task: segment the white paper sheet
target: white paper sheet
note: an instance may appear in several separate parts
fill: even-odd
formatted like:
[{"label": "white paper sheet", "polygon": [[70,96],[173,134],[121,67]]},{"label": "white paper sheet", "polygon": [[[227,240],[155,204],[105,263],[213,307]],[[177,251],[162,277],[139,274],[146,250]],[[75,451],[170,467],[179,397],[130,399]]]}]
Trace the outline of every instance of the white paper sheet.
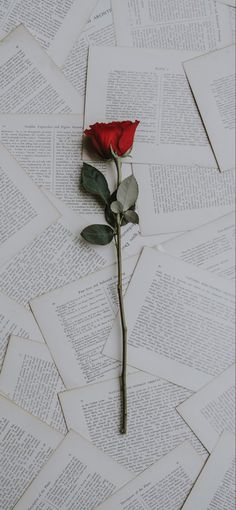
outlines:
[{"label": "white paper sheet", "polygon": [[39,113],[43,114],[60,113],[83,113],[83,102],[80,95],[68,81],[52,60],[45,52],[40,45],[24,27],[20,25],[0,42],[0,71],[1,79],[0,102],[0,110],[2,114],[7,113]]},{"label": "white paper sheet", "polygon": [[79,435],[72,431],[70,431],[38,476],[28,489],[14,509],[17,510],[36,510],[40,508],[53,508],[53,510],[66,510],[69,508],[79,510],[90,510],[95,508],[115,491],[131,479],[130,473],[94,447],[87,441]]},{"label": "white paper sheet", "polygon": [[235,69],[235,46],[233,45],[227,47],[197,58],[184,63],[184,68],[196,101],[207,132],[216,158],[220,169],[222,171],[235,169]]},{"label": "white paper sheet", "polygon": [[143,471],[185,441],[189,441],[201,455],[206,456],[206,451],[176,410],[176,406],[188,398],[190,391],[155,377],[143,372],[139,372],[128,376],[128,434],[122,437],[120,433],[120,421],[121,417],[120,400],[120,382],[118,378],[82,388],[67,391],[59,395],[68,428],[72,428],[88,439],[95,445],[132,472],[138,474]]},{"label": "white paper sheet", "polygon": [[235,7],[236,7],[236,3],[235,0],[217,0],[218,2],[223,3],[230,6]]},{"label": "white paper sheet", "polygon": [[1,115],[0,124],[0,140],[14,156],[23,168],[27,172],[37,185],[41,186],[49,190],[76,212],[80,214],[96,214],[102,211],[101,204],[93,197],[82,191],[80,183],[81,179],[82,157],[81,153],[82,145],[83,121],[82,115],[58,115]]},{"label": "white paper sheet", "polygon": [[60,215],[47,198],[35,185],[6,149],[0,143],[0,242],[0,266],[10,259],[47,227],[59,218]]},{"label": "white paper sheet", "polygon": [[58,445],[62,439],[63,435],[49,427],[17,406],[9,400],[0,395],[0,412],[1,424],[0,439],[1,457],[0,461],[1,471],[0,503],[3,510],[12,510],[14,506],[22,495],[28,486],[38,474],[43,466],[48,460],[53,451]]},{"label": "white paper sheet", "polygon": [[90,45],[109,46],[115,46],[116,42],[113,18],[110,0],[99,0],[96,7],[93,12],[82,33],[73,46],[64,63],[62,70],[66,77],[78,91],[83,98],[85,96],[87,72],[88,49]]},{"label": "white paper sheet", "polygon": [[96,0],[71,0],[60,2],[53,0],[44,0],[42,5],[36,1],[20,0],[7,0],[1,5],[0,18],[0,38],[3,37],[22,22],[58,65],[63,63],[75,40],[83,28],[90,14],[96,3]]},{"label": "white paper sheet", "polygon": [[[89,54],[85,117],[85,127],[98,122],[107,122],[127,119],[140,121],[135,138],[135,142],[132,152],[132,162],[137,163],[173,163],[181,165],[196,165],[213,167],[216,163],[183,69],[182,62],[188,58],[191,53],[168,50],[152,50],[120,47],[116,48],[106,47],[90,47]],[[84,150],[84,160],[92,156]]]},{"label": "white paper sheet", "polygon": [[115,253],[115,248],[111,246],[107,247],[94,246],[84,242],[80,234],[84,227],[91,223],[95,223],[94,218],[89,216],[87,218],[76,215],[65,206],[59,200],[53,200],[61,209],[63,216],[60,220],[50,226],[0,269],[0,288],[6,294],[19,303],[26,305],[33,298],[40,295],[63,286],[101,268],[110,264],[114,261]]},{"label": "white paper sheet", "polygon": [[228,8],[230,19],[231,27],[232,39],[233,43],[235,43],[236,37],[236,12],[235,7],[228,6]]},{"label": "white paper sheet", "polygon": [[1,367],[10,335],[13,334],[26,338],[31,338],[36,341],[45,342],[35,320],[31,312],[27,310],[22,306],[16,303],[0,292],[0,367]]},{"label": "white paper sheet", "polygon": [[235,437],[229,433],[224,433],[208,461],[190,495],[182,509],[185,510],[218,510],[220,509],[235,510]]},{"label": "white paper sheet", "polygon": [[165,0],[160,0],[153,2],[150,0],[138,0],[130,2],[129,0],[112,0],[112,4],[118,45],[123,46],[132,46],[140,48],[146,47],[153,48],[162,48],[195,51],[201,54],[232,43],[230,31],[229,14],[226,6],[221,5],[213,0],[201,0],[197,2],[194,0],[173,0],[169,2]]},{"label": "white paper sheet", "polygon": [[177,409],[180,414],[201,441],[208,451],[212,451],[220,437],[221,433],[226,430],[235,434],[235,364],[230,367],[207,385],[179,406]]},{"label": "white paper sheet", "polygon": [[206,224],[185,234],[158,246],[159,249],[176,257],[180,258],[186,262],[214,273],[223,278],[235,280],[235,213],[233,212],[212,222]]},{"label": "white paper sheet", "polygon": [[202,467],[202,459],[196,453],[189,443],[184,443],[137,477],[121,489],[104,503],[99,506],[97,510],[130,510],[135,509],[144,510],[180,510],[192,486]]},{"label": "white paper sheet", "polygon": [[66,434],[67,430],[57,394],[65,388],[48,349],[45,344],[11,335],[0,375],[0,392],[5,395],[26,411],[30,413],[46,423],[53,428],[60,431],[62,434]]},{"label": "white paper sheet", "polygon": [[[140,258],[126,295],[125,302],[128,330],[128,359],[130,365],[164,378],[174,383],[196,391],[229,366],[234,362],[234,340],[235,336],[234,307],[234,283],[207,272],[194,267],[178,259],[149,248],[145,248]],[[116,359],[121,359],[121,348],[117,339],[120,335],[120,325],[116,319],[104,350],[105,354]]]},{"label": "white paper sheet", "polygon": [[235,206],[235,172],[232,170],[222,175],[217,168],[207,168],[195,166],[191,167],[174,165],[133,165],[134,169],[134,174],[138,181],[139,185],[139,190],[138,206],[140,214],[140,227],[143,235],[151,235],[161,233],[174,232],[190,230],[216,218],[224,215],[233,210]]},{"label": "white paper sheet", "polygon": [[[48,294],[46,294],[31,301],[31,307],[55,361],[67,389],[88,384],[120,375],[120,363],[102,355],[102,350],[111,330],[117,311],[117,266],[113,265]],[[128,285],[137,261],[137,256],[124,260],[123,267],[123,280],[125,290]]]}]

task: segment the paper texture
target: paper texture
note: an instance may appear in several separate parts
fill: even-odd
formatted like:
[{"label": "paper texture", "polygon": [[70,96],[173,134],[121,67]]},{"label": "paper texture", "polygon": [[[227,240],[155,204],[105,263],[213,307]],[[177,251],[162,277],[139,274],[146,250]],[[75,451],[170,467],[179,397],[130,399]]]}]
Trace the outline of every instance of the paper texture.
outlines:
[{"label": "paper texture", "polygon": [[228,6],[228,11],[229,11],[231,27],[232,37],[233,43],[235,43],[236,35],[236,12],[235,7]]},{"label": "paper texture", "polygon": [[191,167],[174,165],[160,165],[134,165],[134,174],[138,181],[139,185],[139,191],[138,206],[140,214],[140,227],[143,235],[152,235],[162,233],[190,230],[216,218],[224,215],[233,210],[235,206],[235,173],[233,170],[228,172],[223,175],[215,168],[207,168],[195,166]]},{"label": "paper texture", "polygon": [[201,227],[160,245],[158,248],[193,265],[214,273],[223,278],[235,280],[235,213],[233,212],[212,222],[206,224]]},{"label": "paper texture", "polygon": [[221,434],[225,430],[235,433],[235,364],[230,367],[198,392],[183,403],[177,409],[180,414],[185,420],[206,448],[211,452],[219,439]]},{"label": "paper texture", "polygon": [[235,0],[217,0],[218,2],[226,4],[233,7],[236,7],[236,5]]},{"label": "paper texture", "polygon": [[83,98],[85,96],[87,69],[88,51],[90,45],[109,46],[115,46],[116,43],[115,34],[111,4],[111,0],[99,0],[96,7],[93,12],[82,33],[74,44],[63,65],[62,70],[66,77],[78,91]]},{"label": "paper texture", "polygon": [[[216,163],[189,87],[182,64],[190,56],[189,52],[181,52],[169,50],[152,50],[120,47],[112,48],[91,46],[89,54],[85,116],[85,128],[98,121],[105,122],[127,119],[140,121],[136,134],[132,154],[133,163],[151,163],[156,164],[157,160],[162,163],[173,163],[181,165],[195,165],[214,167]],[[84,159],[91,157],[84,148]]]},{"label": "paper texture", "polygon": [[[74,283],[31,301],[31,307],[56,363],[58,369],[67,388],[81,386],[120,375],[120,363],[110,359],[102,354],[102,350],[111,330],[117,311],[118,304],[116,291],[117,287],[117,267],[114,265],[79,280]],[[137,256],[123,261],[123,278],[124,288],[127,287],[137,262]]]},{"label": "paper texture", "polygon": [[[0,139],[5,146],[13,155],[38,186],[42,186],[53,193],[75,212],[81,215],[95,215],[103,213],[103,208],[101,203],[82,189],[81,184],[82,154],[83,116],[67,114],[43,115],[7,115],[1,115],[0,122]],[[112,192],[116,186],[116,170],[112,164],[100,163],[96,162],[96,167],[105,175]],[[125,165],[123,173],[132,174],[131,165]]]},{"label": "paper texture", "polygon": [[8,400],[4,397],[0,395],[0,405],[1,427],[0,436],[1,458],[0,462],[1,466],[1,481],[0,494],[1,508],[5,510],[12,510],[15,505],[28,486],[37,475],[63,437],[59,432],[55,431]]},{"label": "paper texture", "polygon": [[63,74],[58,68],[33,37],[21,24],[0,42],[0,73],[1,77],[0,108],[2,114],[15,113],[39,113],[43,114],[60,113],[83,113],[83,102],[79,94],[67,80]]},{"label": "paper texture", "polygon": [[0,367],[1,367],[7,345],[9,339],[11,334],[17,335],[21,337],[27,338],[31,338],[36,341],[45,342],[35,320],[31,312],[27,310],[22,306],[16,303],[0,292]]},{"label": "paper texture", "polygon": [[74,432],[70,431],[43,469],[16,506],[14,510],[35,510],[41,508],[60,510],[74,509],[79,510],[90,510],[109,497],[112,493],[131,479],[130,473],[94,447],[86,440]]},{"label": "paper texture", "polygon": [[0,267],[12,257],[38,234],[59,217],[58,211],[54,208],[50,202],[34,184],[6,149],[0,143],[0,158],[1,162],[0,167]]},{"label": "paper texture", "polygon": [[46,345],[41,343],[25,339],[12,335],[10,339],[1,372],[0,377],[0,392],[4,394],[18,405],[50,426],[66,435],[67,430],[57,394],[65,389],[64,385],[54,363],[50,353]]},{"label": "paper texture", "polygon": [[96,3],[96,0],[69,0],[59,3],[54,0],[44,0],[42,5],[33,0],[29,2],[24,0],[7,0],[1,5],[0,18],[0,37],[7,35],[10,31],[21,23],[29,30],[41,45],[52,57],[57,64],[61,65],[72,46],[79,33],[82,29]]},{"label": "paper texture", "polygon": [[235,168],[235,46],[232,45],[184,63],[184,67],[208,135],[218,164],[221,171],[230,170]]},{"label": "paper texture", "polygon": [[[195,391],[211,380],[234,362],[234,284],[215,275],[194,267],[178,259],[149,248],[145,248],[137,265],[135,272],[128,289],[125,301],[129,334],[128,345],[128,357],[130,365],[162,377],[174,383],[188,388]],[[120,360],[119,341],[120,327],[116,319],[103,353]]]},{"label": "paper texture", "polygon": [[201,0],[197,2],[194,0],[174,0],[170,3],[165,0],[161,0],[154,2],[151,0],[138,0],[134,1],[124,0],[112,0],[117,40],[119,46],[132,46],[140,48],[146,47],[151,48],[162,48],[195,51],[201,54],[232,43],[230,39],[230,32],[229,15],[226,7],[213,0]]},{"label": "paper texture", "polygon": [[13,258],[0,269],[0,287],[3,292],[19,303],[26,305],[29,301],[35,297],[68,284],[91,272],[93,272],[112,262],[112,258],[113,252],[100,247],[90,245],[81,238],[80,233],[85,226],[91,222],[88,216],[86,221],[71,212],[66,211],[67,215],[47,228]]},{"label": "paper texture", "polygon": [[187,501],[183,507],[183,510],[216,510],[221,509],[234,510],[235,506],[235,437],[229,433],[224,433],[209,459]]},{"label": "paper texture", "polygon": [[147,510],[180,510],[202,466],[202,460],[188,443],[184,443],[151,467],[145,471],[110,498],[104,503],[98,507],[98,510],[130,510],[134,509]]},{"label": "paper texture", "polygon": [[72,428],[86,437],[95,445],[132,472],[138,474],[178,446],[185,440],[190,441],[197,451],[205,457],[206,453],[201,444],[174,408],[189,397],[190,391],[142,372],[128,376],[128,402],[129,414],[128,433],[125,437],[120,435],[120,383],[118,378],[82,388],[67,391],[59,395],[68,428]]}]

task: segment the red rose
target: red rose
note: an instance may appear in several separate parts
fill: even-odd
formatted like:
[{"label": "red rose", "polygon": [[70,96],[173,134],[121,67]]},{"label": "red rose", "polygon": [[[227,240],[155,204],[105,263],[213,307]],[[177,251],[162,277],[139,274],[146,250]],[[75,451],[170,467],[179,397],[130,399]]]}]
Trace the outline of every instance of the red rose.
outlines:
[{"label": "red rose", "polygon": [[135,134],[139,121],[136,120],[135,122],[128,121],[105,123],[97,123],[91,126],[90,125],[90,129],[85,130],[84,134],[89,137],[93,144],[93,146],[96,151],[102,159],[111,159],[112,155],[111,148],[116,155],[120,157],[124,157],[132,148]]}]

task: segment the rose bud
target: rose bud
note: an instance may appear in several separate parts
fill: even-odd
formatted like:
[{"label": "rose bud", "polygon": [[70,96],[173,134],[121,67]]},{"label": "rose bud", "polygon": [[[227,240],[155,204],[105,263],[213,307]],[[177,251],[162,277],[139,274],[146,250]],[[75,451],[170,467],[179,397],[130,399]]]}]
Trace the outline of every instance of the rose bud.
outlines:
[{"label": "rose bud", "polygon": [[135,133],[140,121],[134,121],[136,122],[126,121],[106,123],[97,123],[90,126],[90,129],[85,130],[84,134],[89,138],[92,143],[93,147],[99,156],[103,159],[111,159],[114,155],[120,158],[127,156],[132,149]]}]

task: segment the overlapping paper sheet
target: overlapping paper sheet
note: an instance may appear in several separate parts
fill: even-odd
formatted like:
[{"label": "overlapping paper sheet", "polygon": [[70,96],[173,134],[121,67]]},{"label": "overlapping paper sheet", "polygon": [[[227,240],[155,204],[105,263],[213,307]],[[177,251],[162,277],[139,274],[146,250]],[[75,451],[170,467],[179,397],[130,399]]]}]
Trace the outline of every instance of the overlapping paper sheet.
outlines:
[{"label": "overlapping paper sheet", "polygon": [[63,74],[49,56],[45,53],[40,45],[27,30],[23,25],[20,25],[0,42],[0,68],[1,80],[0,103],[1,113],[8,113],[12,114],[19,113],[83,113],[83,102],[78,92],[68,82]]},{"label": "overlapping paper sheet", "polygon": [[[125,46],[141,48],[153,48],[172,49],[192,51],[202,54],[227,45],[231,43],[230,19],[227,7],[213,0],[195,2],[195,0],[179,0],[174,2],[170,2],[163,0],[156,2],[150,0],[131,2],[128,0],[112,0],[112,5],[114,17],[117,42],[119,46]],[[223,3],[235,6],[235,0],[225,0]]]},{"label": "overlapping paper sheet", "polygon": [[235,437],[232,433],[225,432],[222,435],[218,443],[204,468],[182,510],[197,510],[200,508],[203,510],[217,510],[221,508],[225,508],[233,510],[235,505]]},{"label": "overlapping paper sheet", "polygon": [[236,118],[235,87],[235,46],[231,45],[224,48],[188,61],[183,65],[202,118],[205,126],[218,164],[221,171],[223,171],[235,169],[235,122]]},{"label": "overlapping paper sheet", "polygon": [[105,502],[98,507],[98,510],[123,510],[129,508],[155,508],[159,510],[163,508],[167,510],[181,507],[191,486],[202,466],[202,460],[188,443],[184,443],[163,458],[141,474]]},{"label": "overlapping paper sheet", "polygon": [[[231,281],[195,267],[183,261],[153,249],[145,248],[138,263],[134,276],[128,288],[125,299],[128,321],[129,334],[128,345],[129,361],[132,366],[164,378],[176,384],[196,391],[213,378],[234,363],[235,350],[234,285]],[[115,359],[121,359],[120,345],[119,341],[120,333],[120,324],[117,317],[103,353]],[[145,273],[145,282],[143,277]]]},{"label": "overlapping paper sheet", "polygon": [[31,0],[29,3],[24,0],[7,0],[1,5],[0,16],[0,37],[2,38],[17,26],[22,23],[33,35],[40,44],[49,54],[58,65],[62,65],[72,50],[74,45],[88,18],[96,4],[96,0],[70,0],[66,2],[60,2],[49,0],[44,0],[42,4]]}]

